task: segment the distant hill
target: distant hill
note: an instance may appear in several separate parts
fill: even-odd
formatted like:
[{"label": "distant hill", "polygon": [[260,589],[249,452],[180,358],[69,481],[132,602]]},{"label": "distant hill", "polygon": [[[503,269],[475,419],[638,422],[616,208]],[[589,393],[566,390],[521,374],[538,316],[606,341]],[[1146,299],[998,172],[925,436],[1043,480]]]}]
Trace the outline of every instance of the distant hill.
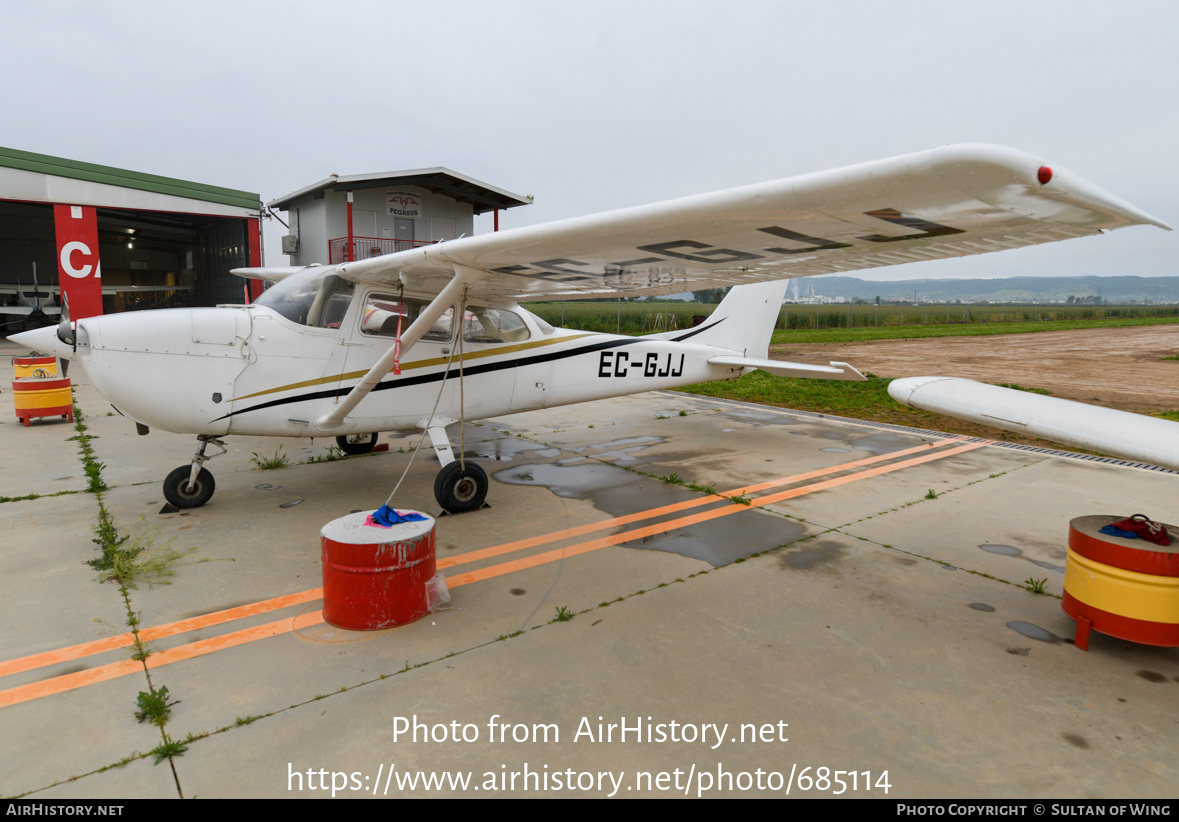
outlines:
[{"label": "distant hill", "polygon": [[878,295],[882,300],[913,299],[915,291],[917,300],[949,301],[958,300],[1044,301],[1065,301],[1070,295],[1078,298],[1100,295],[1107,303],[1143,302],[1179,304],[1179,277],[1096,276],[1080,277],[1020,277],[993,279],[941,279],[886,281],[871,281],[845,276],[817,276],[792,280],[787,297],[805,296],[809,287],[816,296],[858,298],[873,302]]}]

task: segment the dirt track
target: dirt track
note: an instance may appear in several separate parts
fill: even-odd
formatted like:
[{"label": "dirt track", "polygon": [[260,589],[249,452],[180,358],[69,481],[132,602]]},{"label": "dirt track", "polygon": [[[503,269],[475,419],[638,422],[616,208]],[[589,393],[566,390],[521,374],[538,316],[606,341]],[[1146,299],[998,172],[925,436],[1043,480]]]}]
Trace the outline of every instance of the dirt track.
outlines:
[{"label": "dirt track", "polygon": [[823,364],[833,360],[848,362],[860,370],[888,377],[923,376],[956,376],[992,383],[1012,383],[1049,390],[1054,396],[1126,410],[1143,412],[1179,409],[1179,361],[1161,358],[1179,355],[1179,325],[1042,332],[1035,333],[838,344],[788,344],[771,346],[771,358]]}]

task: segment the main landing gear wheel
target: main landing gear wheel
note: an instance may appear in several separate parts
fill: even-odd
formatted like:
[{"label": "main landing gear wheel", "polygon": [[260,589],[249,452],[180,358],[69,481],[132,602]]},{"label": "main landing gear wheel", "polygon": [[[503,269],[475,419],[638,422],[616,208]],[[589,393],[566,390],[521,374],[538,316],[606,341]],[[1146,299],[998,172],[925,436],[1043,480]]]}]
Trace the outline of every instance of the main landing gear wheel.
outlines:
[{"label": "main landing gear wheel", "polygon": [[353,434],[335,437],[338,446],[345,454],[352,455],[359,455],[368,453],[372,451],[377,443],[378,433],[372,433],[370,434]]},{"label": "main landing gear wheel", "polygon": [[191,490],[189,490],[189,478],[191,471],[191,465],[184,465],[173,470],[164,481],[164,495],[168,503],[179,509],[188,509],[200,507],[207,503],[214,493],[215,485],[213,476],[207,469],[201,468]]},{"label": "main landing gear wheel", "polygon": [[487,475],[479,465],[469,461],[465,463],[465,471],[461,462],[456,460],[443,467],[437,475],[434,488],[436,500],[445,511],[454,514],[477,510],[483,506],[489,485]]}]

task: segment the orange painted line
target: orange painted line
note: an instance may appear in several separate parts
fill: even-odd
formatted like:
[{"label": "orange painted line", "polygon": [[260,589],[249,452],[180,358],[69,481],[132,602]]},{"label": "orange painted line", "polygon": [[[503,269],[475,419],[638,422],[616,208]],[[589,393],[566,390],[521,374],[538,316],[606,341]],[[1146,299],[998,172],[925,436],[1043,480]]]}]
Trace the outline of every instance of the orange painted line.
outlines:
[{"label": "orange painted line", "polygon": [[124,676],[133,673],[143,671],[142,664],[135,660],[128,659],[106,665],[0,691],[0,708]]},{"label": "orange painted line", "polygon": [[[153,670],[170,664],[261,639],[286,633],[323,622],[321,610],[242,630],[153,653],[148,659],[148,667]],[[68,691],[142,671],[143,663],[128,659],[86,670],[0,691],[0,708]]]},{"label": "orange painted line", "polygon": [[[590,552],[605,547],[616,545],[747,510],[748,507],[734,504],[629,531],[522,558],[486,568],[458,574],[447,578],[447,588],[453,588]],[[849,475],[752,500],[754,506],[794,497],[876,476],[987,446],[991,441],[982,441]]]},{"label": "orange painted line", "polygon": [[964,437],[953,437],[914,447],[791,476],[771,480],[713,495],[698,498],[611,519],[502,544],[438,560],[436,567],[440,570],[525,549],[561,539],[571,538],[724,500],[772,487],[804,481],[826,475],[888,460],[962,441]]},{"label": "orange painted line", "polygon": [[[322,587],[215,612],[159,626],[149,627],[140,631],[141,640],[146,642],[259,614],[322,598]],[[131,632],[119,635],[7,661],[0,664],[0,677],[130,646],[135,642]]]},{"label": "orange painted line", "polygon": [[324,622],[322,609],[277,621],[225,634],[153,653],[147,660],[148,667],[153,670],[166,665],[200,656],[318,624]]},{"label": "orange painted line", "polygon": [[753,505],[763,505],[838,486],[854,481],[881,475],[902,468],[909,467],[970,451],[993,443],[991,441],[983,441],[964,445],[948,450],[911,459],[900,463],[867,470],[850,476],[836,478],[800,488],[793,489],[751,500]]}]

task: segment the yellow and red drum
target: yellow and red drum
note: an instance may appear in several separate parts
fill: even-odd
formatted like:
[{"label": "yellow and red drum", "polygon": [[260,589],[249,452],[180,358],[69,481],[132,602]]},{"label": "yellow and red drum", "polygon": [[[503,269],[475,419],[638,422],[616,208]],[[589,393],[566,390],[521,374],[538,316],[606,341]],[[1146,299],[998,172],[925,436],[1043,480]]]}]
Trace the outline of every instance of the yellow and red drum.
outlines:
[{"label": "yellow and red drum", "polygon": [[44,372],[44,375],[57,376],[57,359],[53,356],[33,353],[25,356],[13,356],[12,361],[14,369],[14,379],[20,379],[35,376],[42,376],[36,372]]},{"label": "yellow and red drum", "polygon": [[28,427],[32,418],[59,416],[73,422],[73,401],[69,377],[45,376],[32,376],[14,380],[12,386],[16,415],[18,420]]},{"label": "yellow and red drum", "polygon": [[[1073,519],[1070,524],[1062,609],[1077,622],[1076,646],[1087,651],[1090,630],[1139,643],[1170,647],[1179,646],[1179,543],[1161,546],[1144,539],[1126,539],[1101,533],[1100,528],[1126,518],[1118,515],[1094,515]],[[1166,524],[1167,531],[1175,535],[1179,529]]]}]

